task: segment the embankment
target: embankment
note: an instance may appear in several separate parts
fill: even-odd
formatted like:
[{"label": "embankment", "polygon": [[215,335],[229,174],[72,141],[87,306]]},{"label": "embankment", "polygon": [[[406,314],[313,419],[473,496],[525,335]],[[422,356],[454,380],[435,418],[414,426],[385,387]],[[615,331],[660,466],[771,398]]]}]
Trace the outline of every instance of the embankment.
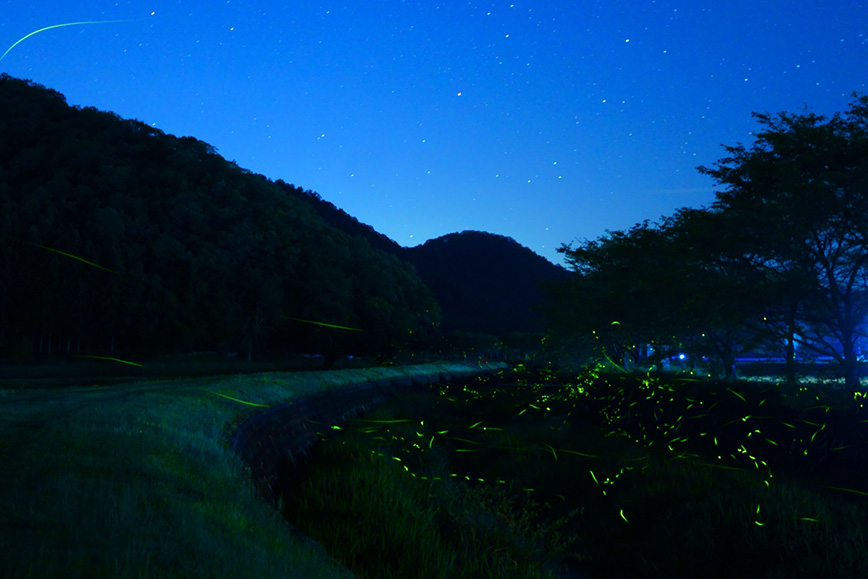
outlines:
[{"label": "embankment", "polygon": [[52,388],[0,390],[0,552],[0,567],[3,577],[131,577],[135,576],[248,577],[274,578],[351,576],[343,567],[299,537],[255,491],[250,482],[250,469],[238,454],[246,455],[258,476],[267,478],[273,471],[274,458],[288,456],[282,451],[303,452],[307,438],[298,434],[315,421],[332,421],[376,402],[373,385],[383,382],[399,387],[450,377],[462,377],[502,368],[493,364],[482,368],[460,364],[433,364],[424,366],[389,368],[366,368],[328,372],[281,372],[156,380],[106,385],[96,379],[87,385]]},{"label": "embankment", "polygon": [[232,448],[250,468],[253,481],[259,495],[271,502],[278,496],[279,474],[285,463],[295,464],[317,442],[319,434],[349,418],[372,410],[397,393],[449,380],[464,379],[499,371],[509,367],[502,363],[488,363],[483,366],[455,363],[339,371],[329,373],[335,385],[325,391],[301,397],[254,415],[239,425],[232,440]]}]

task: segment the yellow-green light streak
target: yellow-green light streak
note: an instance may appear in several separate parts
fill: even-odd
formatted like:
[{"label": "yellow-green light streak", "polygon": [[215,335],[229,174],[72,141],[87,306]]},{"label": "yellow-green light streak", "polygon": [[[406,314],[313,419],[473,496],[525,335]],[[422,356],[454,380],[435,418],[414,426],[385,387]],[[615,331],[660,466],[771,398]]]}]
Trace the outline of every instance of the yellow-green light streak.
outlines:
[{"label": "yellow-green light streak", "polygon": [[588,458],[591,458],[602,459],[603,457],[595,455],[584,453],[578,451],[565,449],[557,449],[563,452],[564,452],[581,456]]},{"label": "yellow-green light streak", "polygon": [[74,355],[71,357],[82,358],[90,358],[94,359],[112,361],[134,366],[141,367],[147,367],[142,364],[120,359],[112,357],[108,357],[91,355]]},{"label": "yellow-green light streak", "polygon": [[256,407],[263,407],[267,408],[271,406],[268,405],[249,402],[223,394],[205,389],[201,389],[212,394],[243,404]]},{"label": "yellow-green light streak", "polygon": [[744,402],[747,403],[747,402],[744,396],[739,393],[735,391],[730,388],[725,388]]},{"label": "yellow-green light streak", "polygon": [[39,29],[28,34],[11,45],[0,57],[0,61],[2,61],[10,51],[23,41],[41,32],[63,27],[74,26],[79,25],[100,24],[131,22],[136,20],[131,20],[126,20],[91,21],[72,22],[53,25]]},{"label": "yellow-green light streak", "polygon": [[54,252],[67,257],[77,260],[86,264],[108,272],[114,273],[113,270],[107,268],[94,263],[72,254],[66,252],[42,245],[36,244],[31,243],[31,245],[50,251]]},{"label": "yellow-green light streak", "polygon": [[859,491],[859,490],[845,488],[833,486],[828,486],[828,484],[825,488],[846,492],[857,494],[865,496],[868,496],[868,492]]},{"label": "yellow-green light streak", "polygon": [[365,331],[361,329],[338,325],[326,323],[313,321],[290,317],[289,319],[300,322],[305,323],[326,327],[350,331],[362,332]]},{"label": "yellow-green light streak", "polygon": [[383,424],[402,423],[411,422],[411,419],[402,419],[384,420],[366,419],[356,418],[352,418],[349,420],[358,422],[379,423]]},{"label": "yellow-green light streak", "polygon": [[555,460],[557,461],[558,459],[557,454],[554,448],[550,445],[546,443],[542,443],[549,448],[553,455]]}]

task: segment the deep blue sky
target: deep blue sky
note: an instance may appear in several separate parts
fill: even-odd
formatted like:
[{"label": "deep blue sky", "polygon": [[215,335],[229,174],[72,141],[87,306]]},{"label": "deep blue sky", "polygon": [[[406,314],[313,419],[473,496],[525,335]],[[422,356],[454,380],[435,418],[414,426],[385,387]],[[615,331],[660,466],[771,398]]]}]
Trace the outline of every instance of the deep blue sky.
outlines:
[{"label": "deep blue sky", "polygon": [[473,228],[503,234],[558,263],[557,246],[669,214],[681,206],[703,206],[713,199],[713,183],[694,169],[723,157],[721,144],[752,143],[752,111],[833,113],[845,109],[854,91],[868,93],[868,4],[856,1],[578,1],[414,2],[410,1],[304,2],[221,0],[42,1],[0,0],[0,54],[30,32],[55,24],[105,20],[133,21],[58,27],[24,39],[0,61],[0,70],[61,91],[71,104],[96,107],[150,123],[168,133],[198,137],[244,168],[314,191],[401,244],[411,246],[447,233]]}]

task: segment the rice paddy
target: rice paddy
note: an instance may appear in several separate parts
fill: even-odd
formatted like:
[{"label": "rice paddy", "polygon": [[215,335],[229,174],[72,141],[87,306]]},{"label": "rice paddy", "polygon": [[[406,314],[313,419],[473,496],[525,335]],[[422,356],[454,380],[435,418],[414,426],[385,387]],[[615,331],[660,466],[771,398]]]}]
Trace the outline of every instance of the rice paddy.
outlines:
[{"label": "rice paddy", "polygon": [[854,576],[868,573],[864,528],[868,517],[868,482],[859,468],[868,454],[862,393],[847,393],[821,385],[805,385],[792,395],[769,383],[723,383],[668,377],[602,375],[592,370],[569,382],[547,373],[511,372],[494,381],[455,384],[423,394],[401,396],[363,419],[351,420],[319,447],[319,456],[298,472],[288,473],[282,511],[293,524],[321,542],[336,558],[362,577],[545,577],[568,576],[603,577],[731,577]]}]

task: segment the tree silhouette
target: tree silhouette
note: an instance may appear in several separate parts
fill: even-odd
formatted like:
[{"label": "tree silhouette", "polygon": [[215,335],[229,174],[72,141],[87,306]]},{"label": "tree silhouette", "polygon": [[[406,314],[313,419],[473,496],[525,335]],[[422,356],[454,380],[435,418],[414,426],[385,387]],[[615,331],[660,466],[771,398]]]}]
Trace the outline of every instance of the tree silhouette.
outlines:
[{"label": "tree silhouette", "polygon": [[551,326],[562,333],[594,334],[594,343],[624,359],[639,356],[648,342],[658,349],[687,348],[693,355],[711,355],[720,362],[723,375],[731,379],[735,352],[767,342],[786,351],[788,381],[795,381],[796,345],[815,355],[830,356],[838,360],[848,388],[857,388],[861,341],[868,336],[864,324],[868,309],[868,160],[868,97],[858,95],[845,113],[826,117],[810,113],[755,114],[762,128],[751,148],[740,145],[725,147],[729,155],[711,167],[698,168],[725,187],[707,209],[684,209],[652,226],[648,222],[561,250],[576,274],[572,280],[554,287],[547,311]]},{"label": "tree silhouette", "polygon": [[788,359],[793,355],[792,343],[797,341],[808,350],[838,359],[848,387],[858,387],[859,341],[867,336],[863,325],[868,310],[868,186],[868,96],[856,97],[846,113],[826,117],[806,112],[802,114],[755,114],[762,128],[750,149],[741,145],[726,147],[729,156],[717,162],[713,168],[699,168],[728,189],[718,193],[715,208],[737,218],[756,244],[755,253],[760,256],[759,265],[790,288],[776,308],[768,313],[788,343]]}]

